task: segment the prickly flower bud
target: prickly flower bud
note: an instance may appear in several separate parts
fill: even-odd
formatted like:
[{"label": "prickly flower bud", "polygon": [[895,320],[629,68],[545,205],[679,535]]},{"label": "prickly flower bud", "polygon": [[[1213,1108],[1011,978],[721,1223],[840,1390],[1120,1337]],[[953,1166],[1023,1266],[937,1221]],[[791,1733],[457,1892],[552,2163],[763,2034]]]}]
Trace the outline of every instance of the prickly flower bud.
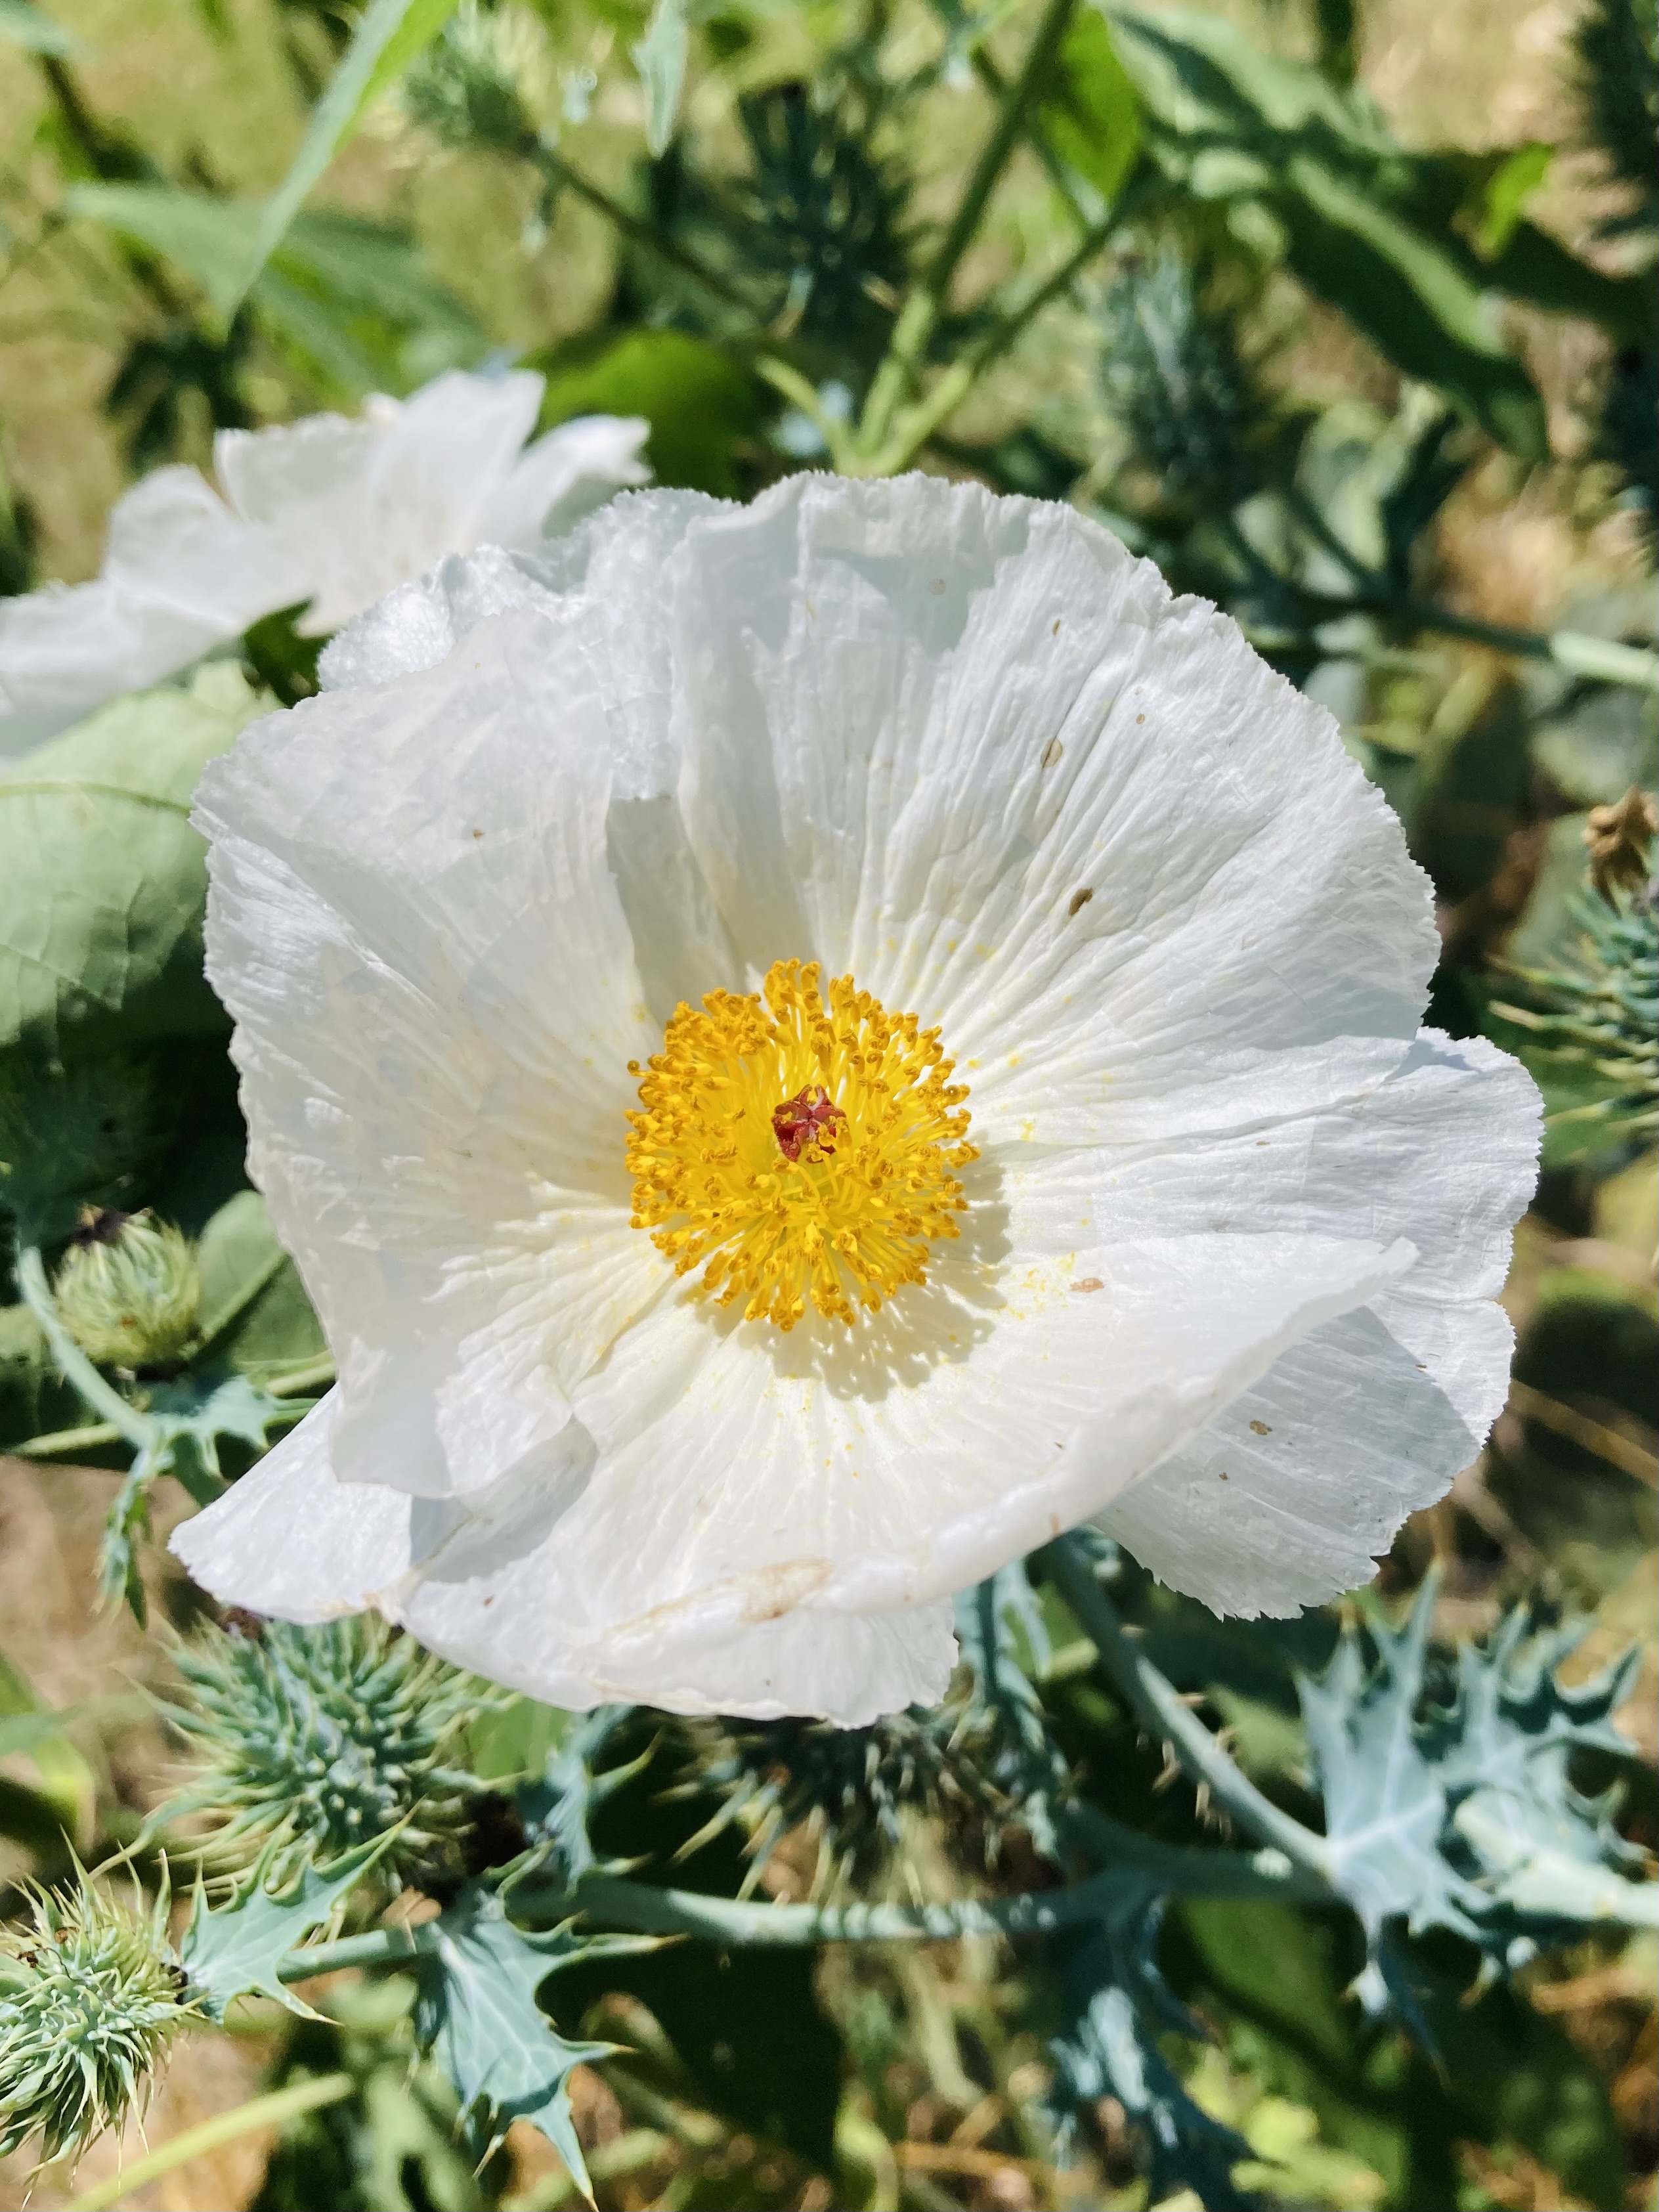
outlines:
[{"label": "prickly flower bud", "polygon": [[55,1281],[55,1296],[63,1321],[83,1351],[99,1363],[133,1370],[165,1365],[185,1350],[193,1333],[201,1296],[201,1277],[193,1246],[175,1227],[156,1221],[148,1212],[127,1215],[112,1209],[86,1211]]},{"label": "prickly flower bud", "polygon": [[94,2136],[147,2104],[152,2077],[181,2023],[196,2016],[183,1974],[165,1938],[166,1898],[144,1918],[103,1897],[83,1880],[76,1894],[65,1896],[40,1889],[30,1897],[30,1923],[0,1930],[0,2155],[38,2135],[43,2165],[67,2152],[77,2154]]},{"label": "prickly flower bud", "polygon": [[750,1868],[745,1888],[757,1882],[774,1849],[789,1830],[804,1826],[815,1835],[819,1853],[814,1890],[830,1891],[844,1881],[866,1887],[902,1841],[901,1817],[907,1810],[966,1820],[983,1830],[988,1858],[994,1854],[994,1832],[1015,1808],[991,1775],[994,1749],[990,1717],[982,1710],[955,1701],[936,1709],[913,1708],[883,1717],[869,1727],[844,1729],[817,1721],[787,1718],[765,1723],[699,1719],[683,1723],[690,1753],[678,1795],[720,1796],[722,1807],[700,1833],[699,1841],[734,1822],[747,1833]]},{"label": "prickly flower bud", "polygon": [[458,1868],[477,1787],[467,1771],[447,1762],[465,1723],[493,1694],[380,1620],[356,1618],[311,1627],[240,1615],[176,1654],[189,1698],[168,1714],[196,1755],[197,1771],[168,1813],[208,1812],[216,1823],[207,1855],[223,1864],[245,1863],[274,1843],[287,1863],[327,1863],[363,1841],[404,1824],[377,1868],[389,1886]]},{"label": "prickly flower bud", "polygon": [[553,83],[544,27],[529,11],[512,7],[486,9],[467,0],[404,80],[400,99],[410,118],[450,147],[520,153],[541,134],[553,113]]}]

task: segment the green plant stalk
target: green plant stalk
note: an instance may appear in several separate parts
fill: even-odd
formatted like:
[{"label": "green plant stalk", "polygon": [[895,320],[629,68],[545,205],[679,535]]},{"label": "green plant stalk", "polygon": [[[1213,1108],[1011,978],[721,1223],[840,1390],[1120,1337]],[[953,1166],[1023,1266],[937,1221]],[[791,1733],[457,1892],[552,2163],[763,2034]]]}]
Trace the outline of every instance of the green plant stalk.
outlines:
[{"label": "green plant stalk", "polygon": [[75,2197],[64,2212],[107,2212],[148,2184],[258,2128],[280,2126],[303,2114],[343,2100],[351,2093],[355,2083],[349,2073],[339,2072],[304,2081],[256,2098],[185,2130],[132,2163],[112,2178]]},{"label": "green plant stalk", "polygon": [[1001,319],[980,343],[942,374],[927,395],[902,413],[884,448],[860,465],[859,472],[872,476],[889,476],[904,470],[964,399],[984,371],[1012,349],[1033,320],[1072,283],[1085,265],[1103,248],[1117,226],[1119,216],[1115,211],[1091,228],[1064,262],[1013,313]]},{"label": "green plant stalk", "polygon": [[731,282],[678,242],[663,236],[652,224],[629,210],[603,189],[571,166],[558,152],[537,140],[532,156],[548,184],[567,188],[607,219],[619,234],[690,278],[725,304],[754,321],[753,306]]},{"label": "green plant stalk", "polygon": [[[889,446],[894,416],[908,391],[916,388],[921,363],[960,261],[975,236],[996,185],[1024,131],[1027,113],[1052,63],[1078,0],[1048,0],[1018,75],[1003,88],[996,122],[964,188],[955,215],[927,270],[907,299],[867,393],[856,437],[856,448],[868,456],[884,453]],[[866,467],[865,474],[892,472]]]},{"label": "green plant stalk", "polygon": [[1065,1538],[1047,1547],[1042,1556],[1059,1589],[1094,1643],[1103,1665],[1133,1710],[1156,1736],[1170,1744],[1190,1777],[1205,1786],[1214,1802],[1261,1844],[1282,1853],[1291,1864],[1329,1889],[1329,1860],[1324,1841],[1272,1802],[1237,1766],[1214,1736],[1188,1707],[1173,1686],[1130,1638],[1088,1563]]},{"label": "green plant stalk", "polygon": [[[512,1893],[543,1921],[584,1916],[613,1929],[648,1935],[696,1937],[726,1946],[793,1949],[830,1943],[939,1942],[972,1935],[1014,1937],[1094,1923],[1121,1894],[1127,1875],[1196,1896],[1311,1899],[1329,1893],[1276,1849],[1249,1853],[1161,1845],[1084,1808],[1079,1832],[1096,1850],[1124,1849],[1117,1863],[1079,1882],[1054,1891],[919,1906],[854,1905],[840,1907],[735,1900],[637,1883],[624,1876],[592,1878],[574,1892],[547,1888],[526,1879]],[[413,1963],[437,1942],[435,1922],[412,1929],[380,1929],[295,1949],[277,1971],[289,1983],[340,1970]]]},{"label": "green plant stalk", "polygon": [[[1027,141],[1042,165],[1056,191],[1079,230],[1090,228],[1090,216],[1079,198],[1072,175],[1039,128],[1026,131]],[[1007,82],[983,47],[975,47],[973,57],[974,70],[992,96],[1000,100],[1007,95]]]},{"label": "green plant stalk", "polygon": [[70,1336],[60,1319],[47,1279],[40,1248],[32,1245],[20,1255],[15,1268],[21,1297],[40,1324],[58,1369],[91,1408],[103,1414],[112,1427],[141,1452],[151,1450],[159,1443],[161,1431],[150,1418],[131,1405],[101,1374]]},{"label": "green plant stalk", "polygon": [[[8,1448],[13,1456],[40,1459],[71,1457],[76,1452],[104,1448],[120,1440],[124,1432],[112,1420],[58,1431],[46,1432]],[[264,1382],[262,1386],[272,1398],[300,1397],[316,1386],[331,1384],[336,1379],[336,1367],[331,1357],[323,1357],[290,1372]],[[294,1418],[301,1418],[308,1407],[295,1406]]]}]

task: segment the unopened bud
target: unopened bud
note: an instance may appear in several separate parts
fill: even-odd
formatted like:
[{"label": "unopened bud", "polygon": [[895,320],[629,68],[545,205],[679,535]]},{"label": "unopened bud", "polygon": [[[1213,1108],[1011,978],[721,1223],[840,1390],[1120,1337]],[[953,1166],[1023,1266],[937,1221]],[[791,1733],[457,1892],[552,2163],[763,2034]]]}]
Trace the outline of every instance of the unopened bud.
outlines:
[{"label": "unopened bud", "polygon": [[151,2078],[181,2023],[197,2015],[181,1970],[165,1938],[166,1898],[144,1919],[104,1898],[82,1880],[78,1893],[64,1896],[40,1889],[32,1895],[30,1923],[0,1933],[0,2155],[38,2136],[42,2163],[82,2150],[94,2136],[122,2124],[131,2109],[147,2103]]},{"label": "unopened bud", "polygon": [[174,1226],[155,1221],[147,1212],[131,1215],[88,1209],[60,1267],[54,1287],[59,1314],[74,1339],[92,1359],[131,1370],[167,1365],[184,1351],[192,1335],[201,1297],[200,1272],[193,1246]]}]

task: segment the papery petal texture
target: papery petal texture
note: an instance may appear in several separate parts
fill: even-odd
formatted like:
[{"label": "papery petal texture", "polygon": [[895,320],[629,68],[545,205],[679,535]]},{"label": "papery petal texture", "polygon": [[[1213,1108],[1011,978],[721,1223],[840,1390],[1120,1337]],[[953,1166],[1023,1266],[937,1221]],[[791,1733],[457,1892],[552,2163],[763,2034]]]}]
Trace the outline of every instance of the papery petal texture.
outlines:
[{"label": "papery petal texture", "polygon": [[326,414],[254,432],[223,430],[214,440],[216,487],[193,469],[173,465],[151,473],[123,497],[112,514],[105,568],[95,582],[0,601],[0,757],[23,752],[121,693],[153,684],[236,638],[261,617],[297,606],[301,634],[325,636],[445,557],[487,544],[527,546],[572,526],[617,489],[649,477],[640,453],[649,426],[637,419],[590,417],[563,424],[526,447],[540,404],[544,380],[526,372],[489,377],[454,370],[401,402],[373,396],[357,419]]},{"label": "papery petal texture", "polygon": [[[1262,665],[1234,628],[1071,511],[917,477],[871,485],[804,476],[740,509],[680,494],[628,495],[554,547],[447,563],[349,626],[328,650],[323,696],[253,728],[204,781],[199,816],[212,843],[209,969],[234,1016],[258,1178],[330,1332],[341,1379],[328,1405],[176,1542],[216,1594],[299,1618],[373,1602],[453,1657],[569,1706],[623,1696],[686,1711],[815,1711],[851,1724],[945,1688],[951,1592],[1063,1529],[1095,1517],[1168,1580],[1226,1611],[1290,1613],[1364,1579],[1403,1517],[1473,1458],[1503,1396],[1509,1337],[1493,1298],[1537,1149],[1532,1086],[1501,1054],[1418,1030],[1437,948],[1426,884],[1328,717]],[[975,1158],[961,1168],[960,1235],[932,1243],[925,1273],[851,1324],[811,1308],[789,1329],[695,1296],[634,1215],[625,1120],[677,1005],[754,989],[776,960],[812,961],[938,1031],[968,1090]],[[273,1555],[287,1514],[308,1522],[290,1558]]]}]

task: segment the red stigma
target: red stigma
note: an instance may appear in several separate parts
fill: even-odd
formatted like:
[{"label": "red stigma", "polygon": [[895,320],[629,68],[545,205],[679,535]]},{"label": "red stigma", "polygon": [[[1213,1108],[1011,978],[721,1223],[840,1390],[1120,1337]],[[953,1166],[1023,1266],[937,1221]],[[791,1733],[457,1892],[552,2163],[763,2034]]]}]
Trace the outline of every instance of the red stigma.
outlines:
[{"label": "red stigma", "polygon": [[779,1105],[772,1114],[772,1125],[781,1150],[790,1162],[799,1161],[804,1148],[815,1145],[822,1152],[834,1152],[833,1124],[846,1119],[844,1112],[831,1102],[823,1085],[808,1085],[790,1099]]}]

